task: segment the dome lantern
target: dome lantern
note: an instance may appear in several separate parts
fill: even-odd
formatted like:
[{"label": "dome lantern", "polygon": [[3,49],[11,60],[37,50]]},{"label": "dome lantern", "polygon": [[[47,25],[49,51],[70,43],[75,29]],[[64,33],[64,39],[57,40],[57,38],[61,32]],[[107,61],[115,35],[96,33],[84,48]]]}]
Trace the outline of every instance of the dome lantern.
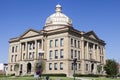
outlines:
[{"label": "dome lantern", "polygon": [[62,13],[62,6],[58,4],[59,5],[56,5],[55,13],[54,13],[47,18],[45,23],[44,30],[50,30],[53,29],[51,30],[55,29],[62,28],[66,26],[72,27],[72,21],[69,17]]},{"label": "dome lantern", "polygon": [[57,4],[59,5],[56,5],[56,12],[62,12],[62,8],[61,5]]}]

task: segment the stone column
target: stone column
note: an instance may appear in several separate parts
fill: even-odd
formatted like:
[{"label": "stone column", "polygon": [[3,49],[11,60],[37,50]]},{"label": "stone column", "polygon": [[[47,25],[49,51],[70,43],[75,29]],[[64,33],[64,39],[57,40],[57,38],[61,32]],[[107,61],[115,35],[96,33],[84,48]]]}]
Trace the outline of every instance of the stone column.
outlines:
[{"label": "stone column", "polygon": [[105,47],[103,47],[103,54],[104,60],[104,64],[106,64],[105,57]]},{"label": "stone column", "polygon": [[97,44],[96,56],[96,61],[99,61],[99,54],[98,56],[99,52],[98,49],[99,51],[98,46]]},{"label": "stone column", "polygon": [[19,55],[19,59],[21,62],[22,58],[22,53],[23,55],[22,50],[22,43],[20,43],[19,46],[19,53],[20,51]]},{"label": "stone column", "polygon": [[84,40],[82,36],[81,41],[81,60],[82,58],[81,67],[81,73],[84,74],[85,72],[85,67],[84,54]]},{"label": "stone column", "polygon": [[88,50],[89,47],[88,46],[89,42],[87,42],[86,49],[86,59],[89,59],[88,54],[89,56],[89,48]]},{"label": "stone column", "polygon": [[25,42],[25,46],[26,58],[28,61],[28,48],[29,50],[28,46],[29,47],[27,42]]},{"label": "stone column", "polygon": [[93,59],[95,59],[95,44],[93,44]]},{"label": "stone column", "polygon": [[34,55],[34,59],[38,59],[37,58],[38,54],[37,56],[38,52],[38,44],[36,39],[35,42],[35,50]]}]

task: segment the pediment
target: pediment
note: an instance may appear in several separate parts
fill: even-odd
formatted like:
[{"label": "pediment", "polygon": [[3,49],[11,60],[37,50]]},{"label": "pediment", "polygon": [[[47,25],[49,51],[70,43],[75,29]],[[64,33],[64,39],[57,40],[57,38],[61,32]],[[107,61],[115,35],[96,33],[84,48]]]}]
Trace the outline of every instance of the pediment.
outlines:
[{"label": "pediment", "polygon": [[35,30],[31,29],[28,30],[24,33],[21,35],[21,38],[31,37],[32,36],[39,35],[39,32]]},{"label": "pediment", "polygon": [[85,33],[85,35],[93,39],[99,40],[98,36],[92,31]]},{"label": "pediment", "polygon": [[94,35],[90,34],[92,35],[89,35],[90,38],[97,39]]}]

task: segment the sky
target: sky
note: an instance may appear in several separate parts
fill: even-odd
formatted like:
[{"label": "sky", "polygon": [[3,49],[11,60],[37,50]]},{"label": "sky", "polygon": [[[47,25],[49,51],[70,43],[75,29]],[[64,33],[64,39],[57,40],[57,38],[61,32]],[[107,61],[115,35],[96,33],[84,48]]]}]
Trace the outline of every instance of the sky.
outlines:
[{"label": "sky", "polygon": [[66,15],[71,18],[73,23],[73,27],[78,30],[87,32],[92,30],[96,33],[99,38],[105,41],[106,45],[105,47],[106,51],[106,59],[114,59],[118,62],[120,62],[120,0],[0,0],[0,63],[8,63],[9,43],[9,39],[12,38],[18,37],[23,34],[23,33],[29,29],[42,30],[45,24],[46,18],[55,12],[55,7],[58,3],[59,4],[62,6],[62,12]]}]

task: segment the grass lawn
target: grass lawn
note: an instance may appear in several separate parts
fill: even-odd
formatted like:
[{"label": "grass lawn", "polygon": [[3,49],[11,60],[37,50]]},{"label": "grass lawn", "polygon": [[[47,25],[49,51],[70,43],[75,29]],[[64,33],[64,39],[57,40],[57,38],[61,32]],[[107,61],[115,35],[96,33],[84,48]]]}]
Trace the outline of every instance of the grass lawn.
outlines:
[{"label": "grass lawn", "polygon": [[[0,77],[0,80],[34,80],[34,77]],[[81,78],[85,79],[83,78],[90,80],[120,80],[120,78],[113,79],[111,78],[102,78],[104,77],[100,78],[95,78],[83,77],[85,78],[81,77]],[[74,80],[73,78],[63,77],[50,77],[50,79],[48,80]],[[43,78],[39,80],[46,80],[45,77],[41,77]],[[77,79],[75,80],[80,80],[81,79]]]}]

